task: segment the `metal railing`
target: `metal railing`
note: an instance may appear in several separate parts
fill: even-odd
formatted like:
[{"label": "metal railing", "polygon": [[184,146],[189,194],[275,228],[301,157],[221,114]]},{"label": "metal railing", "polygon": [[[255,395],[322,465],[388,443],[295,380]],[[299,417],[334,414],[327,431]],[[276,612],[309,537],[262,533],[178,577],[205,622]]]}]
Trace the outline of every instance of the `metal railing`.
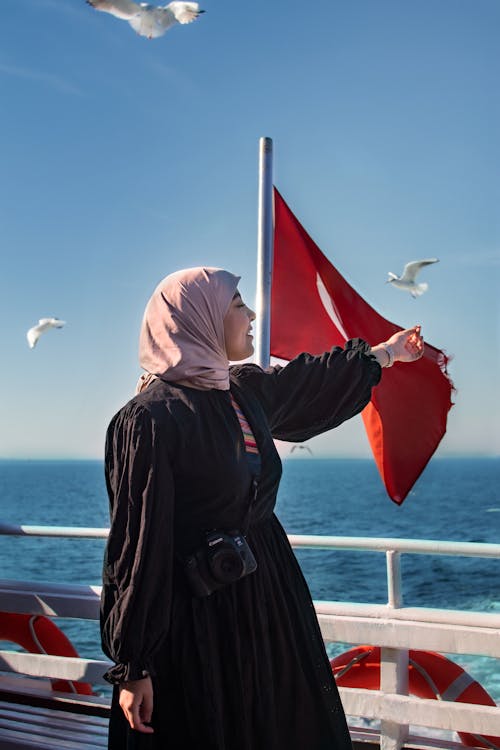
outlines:
[{"label": "metal railing", "polygon": [[[406,743],[414,741],[409,733],[410,726],[494,736],[500,735],[500,707],[417,698],[408,694],[408,649],[428,650],[448,654],[475,654],[500,659],[500,613],[478,612],[420,607],[403,607],[402,595],[401,555],[408,554],[463,556],[500,559],[500,544],[489,544],[384,538],[288,535],[293,548],[369,551],[386,554],[387,604],[377,604],[323,601],[314,602],[325,643],[367,644],[380,647],[380,690],[339,688],[345,710],[350,717],[367,717],[381,721],[377,736],[383,750],[397,750]],[[7,581],[0,581],[0,610],[44,614],[55,617],[74,617],[93,620],[98,618],[100,587],[94,586]],[[75,659],[0,651],[0,670],[17,672],[28,675],[52,677],[102,684],[102,675],[109,663],[101,659]],[[108,528],[58,527],[0,524],[0,535],[33,536],[104,539],[108,536]],[[433,744],[431,740],[420,738],[420,744]],[[441,745],[438,738],[433,746]]]}]

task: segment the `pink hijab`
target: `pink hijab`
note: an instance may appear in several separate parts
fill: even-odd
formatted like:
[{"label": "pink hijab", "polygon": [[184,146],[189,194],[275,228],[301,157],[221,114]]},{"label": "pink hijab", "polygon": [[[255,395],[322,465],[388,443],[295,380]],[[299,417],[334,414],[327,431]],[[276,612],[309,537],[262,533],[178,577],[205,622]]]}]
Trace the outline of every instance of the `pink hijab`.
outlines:
[{"label": "pink hijab", "polygon": [[179,382],[196,388],[229,390],[228,360],[225,348],[223,320],[236,291],[240,277],[222,269],[206,267],[197,267],[179,271],[165,277],[159,284],[148,302],[144,313],[139,342],[139,359],[141,367],[148,372],[140,379],[137,390],[143,390],[151,381],[153,375],[163,380]]}]

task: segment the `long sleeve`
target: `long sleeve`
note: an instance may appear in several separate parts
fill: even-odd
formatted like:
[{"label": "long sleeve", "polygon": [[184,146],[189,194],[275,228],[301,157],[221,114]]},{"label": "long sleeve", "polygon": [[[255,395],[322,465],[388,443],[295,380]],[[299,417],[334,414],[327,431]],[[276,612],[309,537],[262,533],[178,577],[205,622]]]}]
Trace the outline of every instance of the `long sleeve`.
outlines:
[{"label": "long sleeve", "polygon": [[243,389],[250,389],[259,400],[268,420],[273,438],[301,442],[333,428],[360,412],[370,400],[372,388],[380,381],[381,369],[375,358],[369,355],[370,346],[361,339],[352,339],[347,342],[344,349],[337,347],[317,357],[303,352],[284,367],[277,366],[264,370],[255,365],[242,365],[231,368],[231,375]]},{"label": "long sleeve", "polygon": [[144,671],[154,674],[153,657],[166,633],[170,607],[173,552],[173,513],[174,495],[172,477],[165,447],[160,445],[161,429],[148,411],[136,403],[132,402],[118,413],[109,426],[106,441],[105,467],[107,488],[110,500],[111,526],[104,559],[102,600],[101,605],[101,633],[103,650],[115,664],[104,676],[113,683],[142,678]]}]

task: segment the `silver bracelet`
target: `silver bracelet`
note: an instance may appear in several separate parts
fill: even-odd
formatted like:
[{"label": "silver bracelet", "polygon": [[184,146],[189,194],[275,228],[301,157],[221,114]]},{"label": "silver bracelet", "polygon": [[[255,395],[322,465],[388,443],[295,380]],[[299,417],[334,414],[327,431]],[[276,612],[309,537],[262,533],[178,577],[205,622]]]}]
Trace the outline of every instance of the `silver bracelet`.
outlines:
[{"label": "silver bracelet", "polygon": [[381,342],[383,347],[387,353],[388,357],[388,362],[386,366],[384,366],[388,368],[393,366],[395,359],[394,351],[393,350],[391,346],[385,342]]}]

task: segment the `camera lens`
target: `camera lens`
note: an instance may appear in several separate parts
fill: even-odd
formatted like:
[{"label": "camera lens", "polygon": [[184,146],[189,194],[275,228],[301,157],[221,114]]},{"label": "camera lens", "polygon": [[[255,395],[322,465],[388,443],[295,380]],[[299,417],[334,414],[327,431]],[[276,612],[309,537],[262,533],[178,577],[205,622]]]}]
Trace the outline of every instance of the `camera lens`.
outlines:
[{"label": "camera lens", "polygon": [[233,549],[224,545],[225,548],[214,550],[210,557],[210,565],[213,576],[220,582],[225,583],[230,583],[238,579],[244,571],[244,564],[242,559],[238,553]]}]

